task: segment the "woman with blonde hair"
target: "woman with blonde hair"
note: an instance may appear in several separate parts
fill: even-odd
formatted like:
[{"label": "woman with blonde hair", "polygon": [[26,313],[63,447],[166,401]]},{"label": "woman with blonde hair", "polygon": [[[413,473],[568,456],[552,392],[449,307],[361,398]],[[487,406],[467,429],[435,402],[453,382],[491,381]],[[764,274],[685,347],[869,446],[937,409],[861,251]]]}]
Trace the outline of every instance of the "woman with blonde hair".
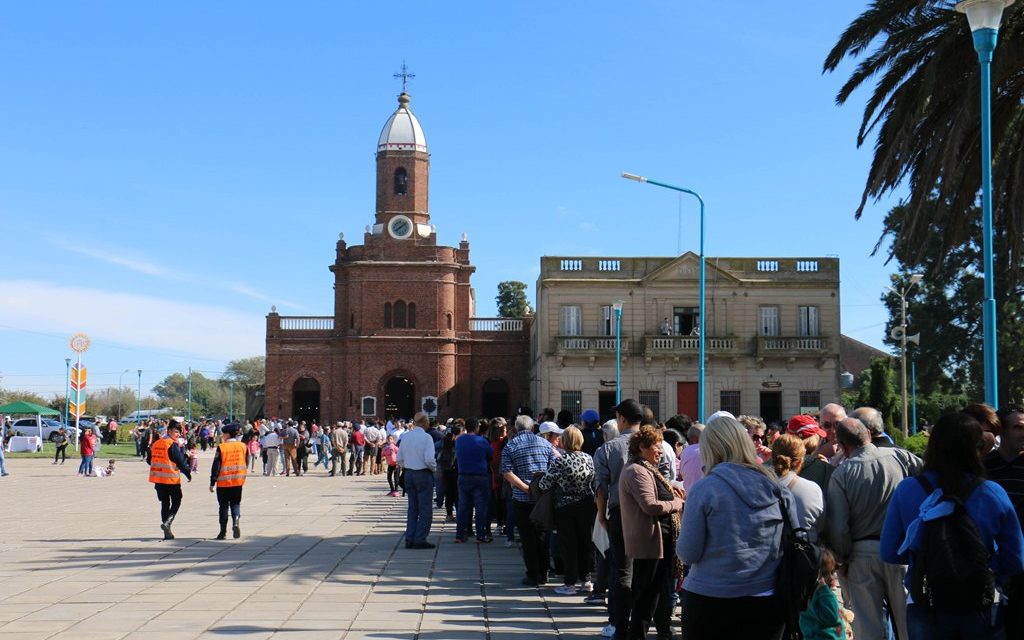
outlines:
[{"label": "woman with blonde hair", "polygon": [[616,636],[637,640],[646,638],[649,627],[654,623],[659,638],[670,637],[671,603],[666,587],[670,576],[679,577],[681,570],[675,571],[676,565],[672,550],[679,535],[679,512],[683,509],[684,492],[671,486],[657,468],[663,454],[663,436],[654,426],[645,425],[629,439],[627,464],[622,470],[618,485],[625,551],[632,560],[632,605],[628,630],[616,630]]},{"label": "woman with blonde hair", "polygon": [[794,497],[797,520],[800,526],[808,531],[808,537],[813,542],[817,540],[818,535],[824,528],[823,510],[824,506],[822,490],[817,484],[798,475],[802,469],[805,460],[806,448],[803,441],[795,435],[785,434],[775,440],[772,446],[772,466],[778,477],[779,484],[790,490]]},{"label": "woman with blonde hair", "polygon": [[776,571],[780,562],[784,515],[793,522],[792,493],[777,484],[774,474],[759,463],[752,439],[742,424],[731,417],[716,417],[707,424],[700,441],[700,453],[706,476],[689,491],[676,552],[690,568],[684,585],[683,602],[683,636],[688,640],[729,637],[750,640],[774,640],[780,638],[784,630],[784,620],[773,599]]},{"label": "woman with blonde hair", "polygon": [[582,591],[590,591],[593,585],[590,580],[592,565],[591,541],[596,512],[593,484],[595,473],[593,458],[581,450],[584,440],[582,432],[575,425],[571,425],[562,432],[560,439],[564,454],[555,458],[539,482],[539,488],[544,492],[555,488],[555,523],[564,566],[563,585],[554,589],[561,595],[575,595],[577,582],[581,582]]}]

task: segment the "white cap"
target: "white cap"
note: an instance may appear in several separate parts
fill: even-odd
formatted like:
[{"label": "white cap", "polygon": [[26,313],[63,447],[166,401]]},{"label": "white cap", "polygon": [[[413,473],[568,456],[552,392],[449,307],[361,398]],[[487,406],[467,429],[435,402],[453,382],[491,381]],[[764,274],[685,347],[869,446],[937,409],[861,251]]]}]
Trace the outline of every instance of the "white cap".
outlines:
[{"label": "white cap", "polygon": [[548,421],[541,424],[539,431],[540,434],[553,433],[557,435],[561,434],[565,431],[556,424],[556,423]]},{"label": "white cap", "polygon": [[716,419],[723,417],[727,417],[731,419],[735,419],[735,416],[727,411],[721,410],[714,413],[710,416],[706,420],[705,424],[709,424]]}]

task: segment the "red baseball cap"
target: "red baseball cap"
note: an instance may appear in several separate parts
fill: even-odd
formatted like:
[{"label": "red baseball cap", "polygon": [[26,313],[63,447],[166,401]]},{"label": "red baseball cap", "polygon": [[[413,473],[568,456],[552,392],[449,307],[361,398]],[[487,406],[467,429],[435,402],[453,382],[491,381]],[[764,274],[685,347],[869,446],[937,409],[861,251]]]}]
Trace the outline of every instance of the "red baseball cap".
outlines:
[{"label": "red baseball cap", "polygon": [[795,415],[790,420],[787,426],[787,433],[795,435],[803,439],[816,435],[825,438],[827,434],[810,415]]}]

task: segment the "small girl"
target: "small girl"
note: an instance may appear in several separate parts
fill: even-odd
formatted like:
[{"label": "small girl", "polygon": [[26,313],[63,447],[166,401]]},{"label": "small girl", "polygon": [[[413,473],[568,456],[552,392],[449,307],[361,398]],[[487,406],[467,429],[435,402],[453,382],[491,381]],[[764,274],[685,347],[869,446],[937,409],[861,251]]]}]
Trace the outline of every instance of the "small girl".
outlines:
[{"label": "small girl", "polygon": [[255,430],[250,434],[247,446],[249,467],[251,472],[255,471],[256,460],[260,458],[260,440]]},{"label": "small girl", "polygon": [[195,443],[190,443],[188,450],[188,455],[191,473],[198,473],[198,449]]},{"label": "small girl", "polygon": [[398,448],[395,444],[395,436],[387,436],[387,442],[382,450],[382,455],[388,467],[387,474],[387,479],[390,489],[389,496],[394,497],[399,495],[398,490],[398,467],[397,462],[398,452]]},{"label": "small girl", "polygon": [[836,574],[837,564],[835,557],[829,549],[821,547],[821,562],[818,585],[806,609],[800,615],[799,624],[804,640],[846,640],[849,624],[852,620],[852,613],[842,607],[835,592],[838,586],[838,582]]},{"label": "small girl", "polygon": [[96,477],[107,477],[113,475],[115,468],[115,460],[111,459],[108,463],[107,467],[103,468],[99,468],[95,469],[95,473]]}]

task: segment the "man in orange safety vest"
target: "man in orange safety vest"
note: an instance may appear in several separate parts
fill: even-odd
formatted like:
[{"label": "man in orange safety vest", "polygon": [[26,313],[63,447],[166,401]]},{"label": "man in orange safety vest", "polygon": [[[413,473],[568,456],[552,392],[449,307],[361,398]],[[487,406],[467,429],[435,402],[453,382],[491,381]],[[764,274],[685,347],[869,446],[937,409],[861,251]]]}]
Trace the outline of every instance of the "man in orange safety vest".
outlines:
[{"label": "man in orange safety vest", "polygon": [[180,507],[182,496],[180,474],[184,474],[191,483],[191,474],[189,464],[179,441],[181,434],[181,426],[172,418],[167,427],[165,436],[153,442],[146,453],[146,461],[150,466],[149,481],[153,483],[161,505],[161,528],[164,533],[164,540],[171,540],[175,537],[171,531],[171,525]]},{"label": "man in orange safety vest", "polygon": [[231,423],[222,427],[221,431],[227,439],[221,442],[217,447],[211,470],[210,493],[216,491],[219,509],[219,521],[220,529],[216,540],[225,540],[229,508],[231,513],[233,528],[233,537],[237,539],[241,536],[240,525],[240,505],[247,468],[246,460],[247,448],[238,438],[240,429],[239,424]]}]

